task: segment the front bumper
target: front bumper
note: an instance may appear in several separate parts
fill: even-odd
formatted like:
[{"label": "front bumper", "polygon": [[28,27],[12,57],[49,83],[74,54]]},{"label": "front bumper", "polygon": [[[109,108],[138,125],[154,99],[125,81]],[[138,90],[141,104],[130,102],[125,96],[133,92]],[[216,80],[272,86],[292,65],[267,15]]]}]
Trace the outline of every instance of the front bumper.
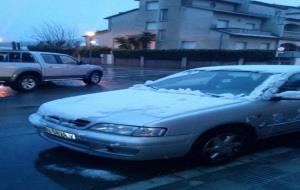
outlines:
[{"label": "front bumper", "polygon": [[[30,122],[37,128],[39,133],[43,138],[68,148],[78,151],[103,157],[125,160],[144,160],[163,159],[184,156],[189,150],[191,146],[191,139],[193,139],[191,135],[170,136],[156,137],[137,137],[123,136],[103,133],[87,130],[83,130],[75,128],[66,127],[44,121],[37,113],[30,116]],[[47,132],[46,128],[49,128],[76,135],[76,140],[70,140],[53,135]]]}]

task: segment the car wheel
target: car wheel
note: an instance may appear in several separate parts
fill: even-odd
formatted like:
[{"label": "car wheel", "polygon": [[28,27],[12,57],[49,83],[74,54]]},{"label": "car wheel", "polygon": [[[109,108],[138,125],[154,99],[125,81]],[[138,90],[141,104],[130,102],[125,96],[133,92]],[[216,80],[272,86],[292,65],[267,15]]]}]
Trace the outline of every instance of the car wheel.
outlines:
[{"label": "car wheel", "polygon": [[16,89],[20,91],[31,91],[35,89],[36,89],[39,84],[39,81],[37,77],[30,75],[26,75],[19,77],[17,80],[16,84],[14,85],[12,85],[12,89]]},{"label": "car wheel", "polygon": [[102,76],[102,73],[95,71],[96,72],[92,72],[89,76],[88,78],[84,79],[84,82],[89,85],[94,85],[98,84],[101,80]]},{"label": "car wheel", "polygon": [[229,129],[231,128],[223,128],[211,131],[199,138],[195,145],[193,149],[193,156],[198,160],[206,163],[215,165],[224,164],[229,162],[238,157],[242,152],[246,146],[250,142],[246,134],[243,130],[235,128]]}]

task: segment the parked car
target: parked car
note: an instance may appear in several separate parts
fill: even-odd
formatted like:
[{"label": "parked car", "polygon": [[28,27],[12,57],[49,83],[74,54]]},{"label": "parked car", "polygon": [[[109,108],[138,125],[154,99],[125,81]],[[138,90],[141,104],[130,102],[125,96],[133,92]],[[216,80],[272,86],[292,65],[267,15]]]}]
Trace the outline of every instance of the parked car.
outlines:
[{"label": "parked car", "polygon": [[249,145],[255,140],[288,133],[300,130],[300,66],[277,66],[265,65],[263,66],[225,66],[198,68],[186,71],[154,81],[149,81],[142,85],[137,85],[128,89],[87,95],[58,100],[43,104],[36,113],[30,116],[29,120],[35,126],[42,137],[63,146],[86,153],[112,158],[130,160],[145,160],[180,157],[191,153],[200,160],[212,163],[223,163],[239,156],[244,148]]},{"label": "parked car", "polygon": [[55,53],[43,52],[19,51],[0,51],[0,82],[5,84],[11,87],[12,89],[22,91],[29,91],[33,90],[39,86],[42,82],[49,81],[61,80],[66,79],[76,79],[83,80],[86,84],[91,85],[99,83],[103,74],[103,71],[101,67],[92,65],[85,64],[68,55]]}]

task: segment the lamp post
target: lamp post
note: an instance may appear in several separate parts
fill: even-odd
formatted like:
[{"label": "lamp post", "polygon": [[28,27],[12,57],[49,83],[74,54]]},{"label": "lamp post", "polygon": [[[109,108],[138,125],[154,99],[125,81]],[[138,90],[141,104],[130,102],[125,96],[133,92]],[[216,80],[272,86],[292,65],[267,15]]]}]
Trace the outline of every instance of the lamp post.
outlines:
[{"label": "lamp post", "polygon": [[279,47],[277,50],[276,55],[278,58],[279,63],[281,66],[282,63],[281,58],[281,54],[283,54],[285,50],[285,48],[283,47]]},{"label": "lamp post", "polygon": [[87,32],[86,35],[86,40],[89,51],[89,61],[91,64],[92,58],[92,51],[93,39],[95,35],[95,32]]}]

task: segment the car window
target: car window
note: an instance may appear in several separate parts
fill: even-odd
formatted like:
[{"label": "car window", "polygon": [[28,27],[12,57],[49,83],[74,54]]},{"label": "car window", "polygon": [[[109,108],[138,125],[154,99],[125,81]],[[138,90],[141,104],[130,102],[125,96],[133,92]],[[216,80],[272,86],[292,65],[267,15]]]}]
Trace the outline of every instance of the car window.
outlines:
[{"label": "car window", "polygon": [[0,52],[0,62],[8,62],[9,60],[9,53],[7,52]]},{"label": "car window", "polygon": [[36,62],[32,54],[28,53],[22,53],[22,62],[25,63],[32,63]]},{"label": "car window", "polygon": [[50,64],[60,64],[57,59],[55,55],[47,54],[42,54],[42,58],[43,58],[45,63]]},{"label": "car window", "polygon": [[22,61],[21,58],[21,53],[15,52],[10,52],[9,55],[9,61],[12,62],[21,62]]},{"label": "car window", "polygon": [[291,77],[289,79],[279,90],[279,92],[292,91],[300,91],[300,74],[295,74],[297,75],[294,75]]},{"label": "car window", "polygon": [[77,62],[74,58],[67,56],[60,56],[61,62],[64,64],[77,64]]}]

